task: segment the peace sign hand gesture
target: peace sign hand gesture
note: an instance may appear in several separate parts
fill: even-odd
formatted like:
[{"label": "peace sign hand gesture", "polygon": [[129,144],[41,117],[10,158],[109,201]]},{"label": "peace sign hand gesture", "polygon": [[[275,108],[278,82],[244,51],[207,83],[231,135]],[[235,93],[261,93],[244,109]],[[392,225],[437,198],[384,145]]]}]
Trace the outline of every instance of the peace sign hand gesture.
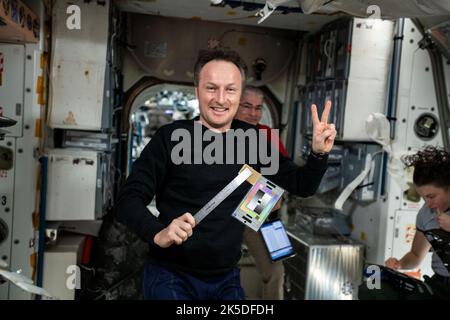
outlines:
[{"label": "peace sign hand gesture", "polygon": [[320,121],[319,118],[316,105],[314,103],[311,107],[313,126],[312,149],[314,153],[329,153],[333,146],[336,135],[335,124],[328,124],[328,119],[331,107],[331,101],[327,100],[325,107]]}]

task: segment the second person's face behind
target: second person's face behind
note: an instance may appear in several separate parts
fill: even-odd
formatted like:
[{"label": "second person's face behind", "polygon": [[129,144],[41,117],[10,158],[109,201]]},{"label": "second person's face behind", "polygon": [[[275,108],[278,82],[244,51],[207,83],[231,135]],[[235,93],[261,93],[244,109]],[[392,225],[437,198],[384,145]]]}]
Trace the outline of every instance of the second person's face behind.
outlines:
[{"label": "second person's face behind", "polygon": [[238,108],[242,89],[242,76],[237,66],[230,62],[218,60],[214,60],[207,63],[201,70],[199,74],[199,84],[196,90],[197,97],[199,101],[200,115],[200,120],[202,124],[211,129],[222,132],[226,131],[231,127],[231,123],[235,115]]},{"label": "second person's face behind", "polygon": [[243,96],[240,102],[240,106],[236,115],[236,119],[249,123],[253,125],[257,125],[260,121],[262,117],[263,98],[251,91],[247,91]]}]

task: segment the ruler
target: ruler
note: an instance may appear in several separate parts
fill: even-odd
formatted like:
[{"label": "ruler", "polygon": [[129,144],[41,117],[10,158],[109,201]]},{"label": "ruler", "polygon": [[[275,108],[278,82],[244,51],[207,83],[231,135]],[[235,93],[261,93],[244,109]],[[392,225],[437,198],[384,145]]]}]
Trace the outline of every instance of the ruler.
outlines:
[{"label": "ruler", "polygon": [[251,169],[246,167],[245,169],[240,172],[238,176],[237,176],[226,186],[218,193],[202,208],[194,215],[194,220],[195,218],[196,225],[200,222],[213,210],[227,197],[235,190],[246,180],[250,177],[253,173]]}]

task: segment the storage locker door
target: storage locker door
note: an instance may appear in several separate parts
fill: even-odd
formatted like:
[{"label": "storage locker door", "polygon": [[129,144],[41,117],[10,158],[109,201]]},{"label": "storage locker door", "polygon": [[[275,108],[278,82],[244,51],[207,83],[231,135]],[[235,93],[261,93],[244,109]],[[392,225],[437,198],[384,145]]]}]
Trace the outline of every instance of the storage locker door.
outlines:
[{"label": "storage locker door", "polygon": [[5,136],[16,137],[21,137],[22,133],[24,105],[23,106],[24,84],[25,50],[24,45],[0,44],[0,56],[2,56],[3,64],[3,70],[0,77],[0,115],[16,120],[17,124],[6,129],[9,133]]},{"label": "storage locker door", "polygon": [[98,159],[97,152],[92,151],[64,150],[53,149],[50,153],[49,160],[47,200],[48,205],[46,218],[50,221],[85,220],[95,220],[96,216],[97,172],[98,168],[97,165]]},{"label": "storage locker door", "polygon": [[[11,253],[11,236],[14,210],[13,206],[14,180],[14,166],[7,170],[0,170],[0,259],[10,265],[11,261],[10,259]],[[3,148],[1,152],[0,156],[5,157],[3,156],[11,157],[11,152],[14,162],[15,144],[15,138],[4,138],[6,139],[0,142],[0,146]],[[8,299],[9,291],[9,283],[7,282],[0,284],[0,300]]]}]

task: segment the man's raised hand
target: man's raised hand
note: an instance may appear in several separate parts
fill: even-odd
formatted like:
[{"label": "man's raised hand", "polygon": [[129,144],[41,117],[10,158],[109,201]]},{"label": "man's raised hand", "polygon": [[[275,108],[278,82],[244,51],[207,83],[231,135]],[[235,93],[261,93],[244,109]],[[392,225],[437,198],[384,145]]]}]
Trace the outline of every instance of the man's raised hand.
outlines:
[{"label": "man's raised hand", "polygon": [[326,104],[320,120],[318,114],[316,105],[314,103],[311,107],[313,126],[312,149],[314,153],[329,153],[334,145],[334,141],[336,136],[336,130],[334,124],[328,124],[328,119],[331,108],[331,101],[327,100]]}]

